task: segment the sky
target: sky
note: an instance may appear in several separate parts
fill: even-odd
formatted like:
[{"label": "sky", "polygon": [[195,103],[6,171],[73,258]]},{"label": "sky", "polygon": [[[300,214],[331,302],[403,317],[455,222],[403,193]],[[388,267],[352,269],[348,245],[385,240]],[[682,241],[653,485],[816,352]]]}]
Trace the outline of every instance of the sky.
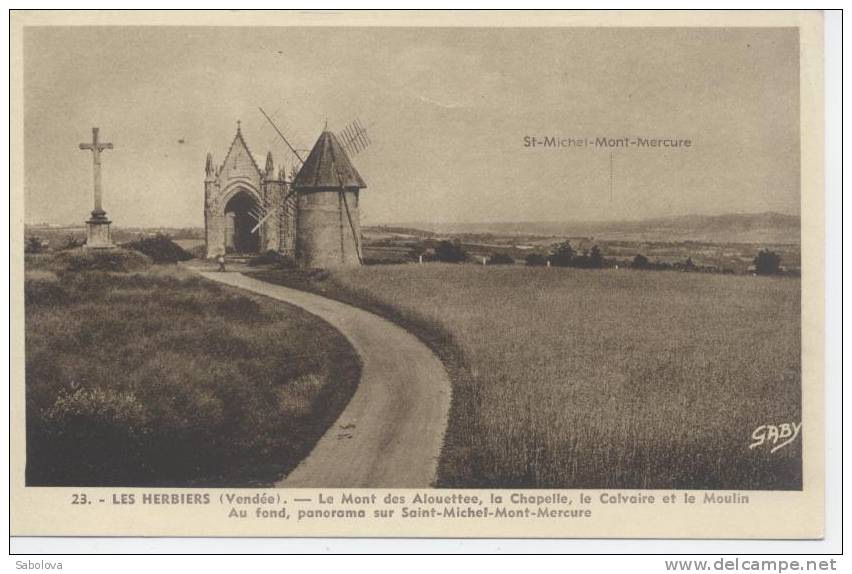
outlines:
[{"label": "sky", "polygon": [[[325,126],[336,132],[356,118],[366,127],[372,144],[352,160],[369,187],[362,193],[361,216],[365,225],[401,222],[455,223],[642,219],[672,215],[775,211],[798,215],[800,202],[798,33],[791,28],[382,28],[102,27],[30,27],[24,31],[24,117],[25,219],[28,223],[81,223],[92,209],[92,157],[77,146],[90,140],[93,125],[115,149],[103,152],[104,207],[116,226],[203,226],[203,180],[206,153],[221,163],[234,136],[238,119],[251,152],[262,167],[268,150],[288,172],[298,162],[257,109],[263,107],[297,148],[309,150]],[[523,147],[526,136],[691,139],[691,148],[620,149]]]}]

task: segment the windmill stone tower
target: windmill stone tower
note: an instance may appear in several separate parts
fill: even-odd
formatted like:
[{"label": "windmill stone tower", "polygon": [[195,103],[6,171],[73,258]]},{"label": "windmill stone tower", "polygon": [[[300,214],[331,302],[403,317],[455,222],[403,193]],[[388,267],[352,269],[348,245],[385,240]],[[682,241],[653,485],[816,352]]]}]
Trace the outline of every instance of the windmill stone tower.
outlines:
[{"label": "windmill stone tower", "polygon": [[360,265],[362,261],[359,204],[360,190],[367,186],[351,162],[337,138],[332,132],[325,130],[320,136],[292,184],[293,190],[297,198],[296,237],[296,257],[300,264],[306,267],[329,268]]}]

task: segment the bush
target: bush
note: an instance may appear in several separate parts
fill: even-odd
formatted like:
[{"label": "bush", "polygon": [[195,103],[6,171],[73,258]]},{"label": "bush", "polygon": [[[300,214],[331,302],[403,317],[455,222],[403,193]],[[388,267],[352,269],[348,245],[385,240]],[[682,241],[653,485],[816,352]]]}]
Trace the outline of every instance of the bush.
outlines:
[{"label": "bush", "polygon": [[135,241],[124,244],[124,247],[137,251],[151,257],[154,263],[175,263],[192,259],[191,255],[178,245],[172,241],[167,234],[158,233],[153,236],[141,238]]},{"label": "bush", "polygon": [[197,259],[205,259],[207,254],[207,248],[205,244],[200,244],[202,245],[197,245],[186,250],[192,258]]},{"label": "bush", "polygon": [[[72,385],[70,389],[61,389],[53,405],[43,415],[59,429],[75,426],[91,431],[97,428],[107,428],[112,432],[117,428],[123,428],[133,434],[145,432],[144,423],[144,410],[132,392],[122,392],[111,389],[104,390],[97,388],[89,390],[79,385]],[[82,420],[84,424],[75,424],[75,422]]]},{"label": "bush", "polygon": [[72,234],[68,234],[66,237],[65,242],[60,248],[60,250],[70,250],[77,249],[84,246],[86,243],[86,239],[83,237],[78,237]]},{"label": "bush", "polygon": [[764,248],[763,250],[759,251],[754,260],[755,272],[759,275],[769,275],[780,274],[781,270],[780,266],[781,256],[774,252]]},{"label": "bush", "polygon": [[84,271],[101,271],[125,273],[147,269],[151,264],[151,258],[137,252],[117,248],[93,250],[88,249],[70,250],[59,253],[53,260],[53,267],[58,271],[69,271],[73,272]]},{"label": "bush", "polygon": [[[106,484],[116,480],[132,480],[143,464],[133,453],[137,453],[151,429],[147,424],[145,410],[133,393],[99,388],[90,389],[73,384],[70,389],[61,389],[52,406],[42,411],[34,410],[27,414],[35,419],[28,422],[28,459],[37,458],[41,461],[36,469],[28,462],[28,475],[53,474],[62,475],[64,484],[83,484],[93,476],[107,476]],[[87,450],[96,451],[98,456],[80,457],[80,445],[85,445]],[[114,461],[124,459],[128,464],[117,474],[113,468]]]},{"label": "bush", "polygon": [[41,239],[35,236],[31,236],[26,239],[25,246],[25,253],[30,254],[36,254],[42,252],[43,248]]},{"label": "bush", "polygon": [[461,245],[460,241],[457,239],[453,241],[442,240],[435,249],[435,259],[438,261],[450,263],[456,263],[465,261],[468,257]]},{"label": "bush", "polygon": [[525,257],[525,262],[527,266],[545,266],[547,263],[547,258],[543,255],[536,253],[531,253]]},{"label": "bush", "polygon": [[487,264],[492,265],[511,265],[515,263],[515,261],[512,257],[507,254],[503,253],[495,253],[490,256],[487,260]]}]

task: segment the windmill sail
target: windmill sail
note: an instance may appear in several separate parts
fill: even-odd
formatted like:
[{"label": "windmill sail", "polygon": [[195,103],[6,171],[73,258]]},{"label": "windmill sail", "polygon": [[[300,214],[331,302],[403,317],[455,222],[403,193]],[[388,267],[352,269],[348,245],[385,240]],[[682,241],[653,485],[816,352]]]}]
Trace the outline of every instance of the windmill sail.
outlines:
[{"label": "windmill sail", "polygon": [[369,146],[371,142],[368,136],[366,129],[362,127],[358,119],[355,119],[341,131],[336,135],[340,143],[342,148],[346,151],[348,155],[352,156],[356,155],[364,150]]}]

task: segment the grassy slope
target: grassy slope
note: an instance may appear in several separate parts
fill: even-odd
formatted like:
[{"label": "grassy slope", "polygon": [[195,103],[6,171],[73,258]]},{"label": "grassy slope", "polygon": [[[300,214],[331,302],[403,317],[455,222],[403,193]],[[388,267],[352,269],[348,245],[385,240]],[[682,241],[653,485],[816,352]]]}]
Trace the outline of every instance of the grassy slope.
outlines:
[{"label": "grassy slope", "polygon": [[360,362],[348,342],[333,328],[297,308],[263,298],[250,297],[202,279],[176,267],[157,267],[134,273],[75,272],[54,273],[49,257],[28,258],[26,315],[28,454],[28,484],[213,485],[269,484],[300,461],[344,407],[360,379]]},{"label": "grassy slope", "polygon": [[770,455],[767,449],[748,449],[752,430],[761,424],[800,421],[800,385],[799,284],[798,280],[656,272],[436,265],[368,267],[337,272],[324,281],[311,281],[287,272],[266,273],[266,278],[316,290],[373,309],[409,326],[442,354],[462,363],[450,366],[454,381],[453,405],[438,477],[442,486],[796,489],[801,487],[801,442]]}]

